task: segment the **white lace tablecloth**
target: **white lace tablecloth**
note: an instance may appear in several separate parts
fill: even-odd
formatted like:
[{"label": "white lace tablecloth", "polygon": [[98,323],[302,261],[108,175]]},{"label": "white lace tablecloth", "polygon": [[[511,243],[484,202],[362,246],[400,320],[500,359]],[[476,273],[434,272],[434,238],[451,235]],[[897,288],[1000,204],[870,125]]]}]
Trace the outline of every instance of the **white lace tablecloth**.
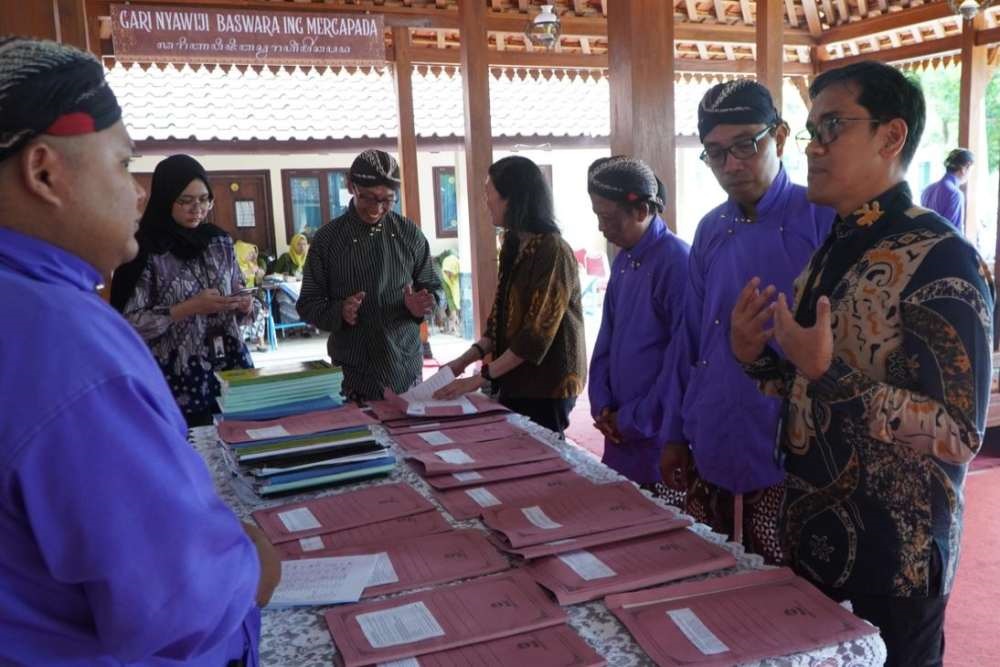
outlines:
[{"label": "white lace tablecloth", "polygon": [[[191,430],[192,443],[205,459],[214,475],[219,494],[240,517],[247,518],[256,509],[342,492],[389,481],[407,483],[430,500],[454,527],[485,529],[478,520],[455,521],[430,494],[430,488],[417,473],[402,461],[402,454],[379,426],[374,429],[381,441],[392,445],[400,461],[394,472],[387,478],[271,500],[260,500],[234,477],[226,466],[214,427],[202,427]],[[325,607],[263,611],[260,653],[262,665],[266,667],[329,667],[336,651],[322,616]],[[641,666],[654,664],[601,601],[597,601],[565,607],[574,630],[605,658],[610,667]],[[770,667],[854,667],[883,665],[886,658],[885,646],[879,635],[875,635],[810,652],[769,659],[753,664]],[[602,464],[589,452],[561,440],[555,434],[517,415],[511,415],[511,421],[530,431],[559,451],[578,473],[596,482],[620,481],[624,478]],[[739,571],[766,568],[759,556],[745,553],[741,545],[725,541],[725,537],[713,532],[703,523],[691,527],[701,536],[725,547],[737,558]],[[721,573],[713,573],[698,578],[717,576]]]}]

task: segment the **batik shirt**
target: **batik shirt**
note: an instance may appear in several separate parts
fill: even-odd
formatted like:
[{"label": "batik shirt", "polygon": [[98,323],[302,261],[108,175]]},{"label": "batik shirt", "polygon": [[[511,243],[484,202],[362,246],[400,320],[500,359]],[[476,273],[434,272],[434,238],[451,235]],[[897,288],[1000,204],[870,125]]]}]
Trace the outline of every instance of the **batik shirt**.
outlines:
[{"label": "batik shirt", "polygon": [[[233,242],[228,236],[213,239],[203,253],[194,259],[184,260],[168,252],[149,256],[147,263],[123,312],[152,350],[183,413],[187,416],[216,411],[217,407],[215,400],[220,390],[215,371],[253,367],[252,359],[243,341],[239,325],[253,323],[262,305],[254,298],[252,315],[243,317],[233,312],[192,316],[175,322],[171,317],[169,309],[207,289],[216,289],[225,296],[234,294],[245,286],[244,278],[236,260]],[[218,337],[223,343],[223,354],[215,354],[215,342]]]},{"label": "batik shirt", "polygon": [[[812,383],[769,349],[746,369],[766,390],[787,397],[781,447],[786,455],[787,495],[780,519],[785,545],[795,567],[808,578],[849,593],[907,597],[949,592],[958,560],[966,466],[980,448],[990,395],[992,328],[995,288],[989,271],[973,248],[940,215],[913,205],[908,187],[903,182],[835,224],[834,232],[796,282],[796,318],[805,326],[813,324],[817,296],[825,293],[831,301],[834,357],[828,372]],[[931,581],[930,567],[934,548],[940,553],[943,581]]]},{"label": "batik shirt", "polygon": [[[428,241],[418,227],[410,220],[390,211],[376,225],[368,224],[357,216],[352,202],[347,212],[320,228],[313,239],[303,271],[303,281],[297,309],[303,320],[331,333],[328,350],[332,360],[344,369],[344,395],[359,399],[380,399],[386,386],[400,394],[421,378],[422,352],[419,330],[423,318],[413,316],[404,304],[404,287],[411,285],[414,292],[426,289],[441,301],[441,285],[434,269]],[[343,300],[361,291],[365,292],[355,325],[347,325],[342,318]]]},{"label": "batik shirt", "polygon": [[219,498],[205,464],[186,440],[186,426],[156,363],[134,329],[95,292],[99,272],[76,256],[36,239],[0,228],[0,286],[9,312],[18,314],[0,327],[0,528],[0,664],[72,667],[168,666],[223,667],[231,660],[245,658],[248,667],[257,664],[260,615],[254,601],[260,574],[256,549],[229,508]]}]

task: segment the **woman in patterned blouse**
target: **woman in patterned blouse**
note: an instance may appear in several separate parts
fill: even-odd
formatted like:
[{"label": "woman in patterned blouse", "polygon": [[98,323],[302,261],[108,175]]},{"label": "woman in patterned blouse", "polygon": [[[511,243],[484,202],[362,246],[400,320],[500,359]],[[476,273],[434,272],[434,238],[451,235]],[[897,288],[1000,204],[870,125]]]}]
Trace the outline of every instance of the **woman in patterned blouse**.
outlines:
[{"label": "woman in patterned blouse", "polygon": [[140,250],[136,259],[116,270],[112,286],[112,303],[133,325],[152,350],[190,427],[210,424],[220,386],[214,374],[217,370],[252,367],[252,360],[240,333],[239,325],[253,322],[260,305],[249,293],[241,294],[246,284],[236,258],[233,241],[225,231],[204,221],[215,202],[205,169],[188,155],[174,155],[160,162],[154,171],[149,200],[137,233]]},{"label": "woman in patterned blouse", "polygon": [[438,391],[437,398],[451,398],[478,389],[491,381],[498,391],[498,400],[511,409],[560,434],[568,424],[569,414],[586,381],[586,363],[580,286],[577,265],[572,249],[562,237],[554,218],[552,195],[541,171],[535,163],[521,156],[510,156],[491,164],[486,185],[486,198],[492,224],[504,230],[504,239],[500,254],[499,280],[493,307],[483,336],[462,355],[448,364],[457,377],[469,364],[491,353],[493,359],[484,365],[480,375],[459,379]]}]

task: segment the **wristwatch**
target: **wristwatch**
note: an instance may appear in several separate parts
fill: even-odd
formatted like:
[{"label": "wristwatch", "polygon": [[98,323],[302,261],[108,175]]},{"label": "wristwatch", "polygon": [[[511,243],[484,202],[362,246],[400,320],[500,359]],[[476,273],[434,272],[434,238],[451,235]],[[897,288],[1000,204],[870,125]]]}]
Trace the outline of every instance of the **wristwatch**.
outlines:
[{"label": "wristwatch", "polygon": [[493,376],[490,373],[488,364],[483,364],[481,368],[480,375],[483,379],[489,382],[493,382],[494,380]]}]

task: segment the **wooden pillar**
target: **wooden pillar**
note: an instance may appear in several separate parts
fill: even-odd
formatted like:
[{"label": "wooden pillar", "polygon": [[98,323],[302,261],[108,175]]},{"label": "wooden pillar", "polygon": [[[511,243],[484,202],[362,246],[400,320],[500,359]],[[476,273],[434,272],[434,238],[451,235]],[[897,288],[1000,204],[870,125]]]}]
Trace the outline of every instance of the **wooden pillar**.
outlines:
[{"label": "wooden pillar", "polygon": [[660,0],[631,0],[607,3],[609,74],[611,105],[611,150],[613,154],[625,154],[641,159],[650,165],[667,187],[664,220],[673,231],[677,229],[676,180],[676,151],[674,105],[674,4]]},{"label": "wooden pillar", "polygon": [[480,0],[467,0],[459,3],[461,39],[461,59],[465,120],[464,144],[466,161],[466,181],[471,252],[471,273],[473,288],[473,305],[476,336],[483,334],[492,305],[497,284],[496,241],[495,231],[491,224],[485,202],[485,182],[492,159],[492,136],[489,89],[488,47],[486,26],[487,14],[487,3]]},{"label": "wooden pillar", "polygon": [[965,234],[975,233],[978,217],[978,199],[975,195],[975,183],[983,181],[982,176],[987,170],[987,163],[985,129],[985,110],[984,105],[986,88],[989,82],[989,68],[987,60],[987,46],[976,46],[975,41],[975,31],[985,27],[985,18],[981,12],[972,21],[962,20],[961,77],[958,144],[975,152],[977,163],[966,186]]},{"label": "wooden pillar", "polygon": [[783,19],[784,3],[780,0],[756,0],[756,69],[757,81],[766,87],[771,93],[776,109],[783,115],[782,97],[783,89]]},{"label": "wooden pillar", "polygon": [[0,0],[0,35],[15,35],[59,41],[86,50],[88,49],[88,37],[86,27],[86,13],[85,0],[34,0],[30,2],[19,2],[15,0]]},{"label": "wooden pillar", "polygon": [[410,48],[410,36],[408,27],[394,27],[392,30],[394,54],[394,74],[397,102],[398,128],[398,152],[401,171],[401,182],[402,208],[404,215],[412,220],[417,226],[421,226],[418,165],[416,138],[414,123],[412,74],[412,64]]}]

